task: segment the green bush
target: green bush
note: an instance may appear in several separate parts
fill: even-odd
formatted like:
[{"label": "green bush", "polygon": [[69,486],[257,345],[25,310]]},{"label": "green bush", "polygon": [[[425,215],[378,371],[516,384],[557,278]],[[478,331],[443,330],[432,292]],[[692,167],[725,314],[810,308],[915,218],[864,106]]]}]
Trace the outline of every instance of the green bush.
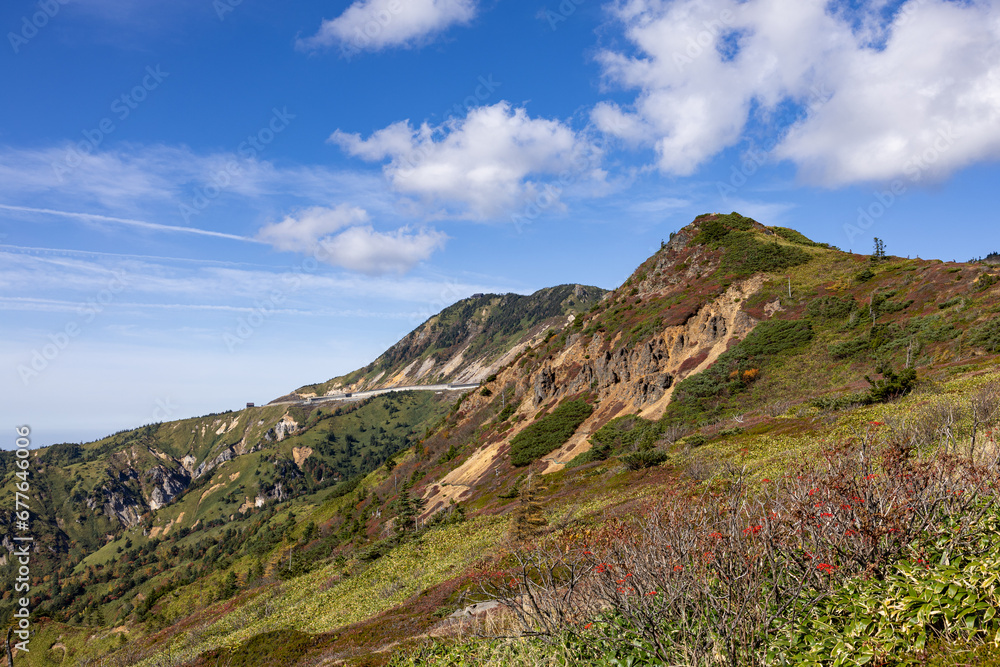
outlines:
[{"label": "green bush", "polygon": [[985,291],[1000,282],[1000,275],[988,274],[983,274],[978,279],[976,283],[975,291]]},{"label": "green bush", "polygon": [[756,381],[760,370],[778,355],[795,350],[809,343],[815,335],[809,321],[768,320],[757,325],[744,340],[722,354],[712,366],[700,373],[685,378],[677,387],[673,400],[667,409],[666,417],[690,421],[702,416],[721,399],[735,396],[746,390],[750,382]]},{"label": "green bush", "polygon": [[855,578],[836,588],[825,601],[805,613],[790,615],[796,621],[787,631],[776,636],[769,651],[769,660],[776,664],[829,664],[840,665],[873,663],[888,656],[912,655],[927,648],[928,640],[941,634],[969,641],[994,641],[1000,630],[1000,616],[997,611],[1000,600],[1000,586],[997,575],[1000,559],[995,553],[969,557],[949,555],[940,549],[934,549],[917,562],[901,561],[883,578]]},{"label": "green bush", "polygon": [[687,437],[683,439],[684,444],[692,448],[701,446],[708,442],[708,438],[706,436],[699,434],[695,434]]},{"label": "green bush", "polygon": [[592,406],[583,400],[576,399],[562,402],[552,413],[546,415],[526,428],[511,440],[511,463],[516,466],[525,466],[563,445],[573,434],[579,426],[593,411]]},{"label": "green bush", "polygon": [[648,449],[631,452],[623,455],[619,457],[622,462],[628,469],[633,471],[658,466],[668,460],[668,454],[662,450],[656,449]]},{"label": "green bush", "polygon": [[825,319],[829,320],[846,318],[857,308],[857,304],[853,296],[850,296],[842,298],[834,296],[824,296],[811,301],[808,306],[808,312],[811,317],[818,319]]},{"label": "green bush", "polygon": [[829,247],[825,244],[821,244],[813,241],[796,230],[783,227],[773,226],[768,228],[773,231],[787,241],[801,245],[813,247]]},{"label": "green bush", "polygon": [[855,357],[869,349],[869,342],[867,338],[858,338],[829,345],[828,350],[831,356],[835,359],[846,359]]},{"label": "green bush", "polygon": [[754,274],[780,271],[809,262],[813,258],[809,253],[797,247],[781,245],[775,242],[767,243],[760,240],[758,235],[753,232],[734,231],[726,235],[718,244],[726,249],[720,267],[726,274],[736,277],[750,276]]},{"label": "green bush", "polygon": [[601,446],[617,451],[625,448],[630,449],[647,449],[653,446],[660,435],[661,429],[659,424],[645,419],[636,415],[625,415],[612,420],[590,436],[590,440],[596,447]]},{"label": "green bush", "polygon": [[902,396],[910,392],[916,386],[917,376],[915,369],[907,368],[898,374],[890,369],[886,369],[882,379],[872,380],[869,376],[865,376],[865,380],[871,385],[867,397],[867,403],[882,403]]},{"label": "green bush", "polygon": [[1000,319],[994,318],[983,324],[969,330],[969,342],[976,347],[980,347],[988,352],[993,353],[1000,352]]},{"label": "green bush", "polygon": [[864,393],[854,393],[840,396],[830,397],[823,397],[815,399],[810,402],[812,406],[822,410],[840,410],[852,407],[863,405],[867,403],[868,395]]},{"label": "green bush", "polygon": [[511,417],[518,408],[518,404],[512,401],[506,403],[502,410],[498,414],[495,420],[496,423],[500,423],[504,422]]}]

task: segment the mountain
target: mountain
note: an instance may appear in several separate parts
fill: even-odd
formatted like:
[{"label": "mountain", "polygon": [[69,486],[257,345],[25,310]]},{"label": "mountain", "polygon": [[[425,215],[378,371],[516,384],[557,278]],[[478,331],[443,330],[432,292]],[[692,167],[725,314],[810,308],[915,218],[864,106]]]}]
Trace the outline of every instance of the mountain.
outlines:
[{"label": "mountain", "polygon": [[[971,418],[988,401],[1000,351],[1000,275],[990,265],[852,254],[734,213],[703,215],[676,233],[614,291],[568,284],[529,295],[479,295],[455,304],[425,322],[364,369],[295,392],[268,406],[143,427],[83,445],[59,445],[32,452],[32,601],[35,631],[30,654],[17,654],[15,664],[215,665],[384,664],[407,650],[425,650],[426,664],[449,664],[449,643],[422,643],[461,625],[452,615],[481,609],[484,570],[509,568],[517,549],[548,540],[604,539],[649,515],[649,500],[677,487],[715,493],[727,488],[737,471],[755,481],[777,478],[884,424],[935,441],[943,436],[958,451],[990,447],[1000,409]],[[338,396],[376,388],[479,382],[472,392],[406,391],[356,400]],[[3,509],[3,564],[10,564],[17,534],[11,509]],[[13,453],[0,454],[3,491],[13,498],[18,470]],[[0,612],[9,619],[16,606],[5,594]],[[5,591],[13,590],[13,568],[5,568]],[[338,399],[314,403],[303,398],[334,395]],[[483,646],[462,644],[469,657]]]},{"label": "mountain", "polygon": [[481,294],[459,301],[426,321],[367,366],[347,375],[298,389],[291,395],[299,397],[323,396],[344,391],[355,392],[379,388],[445,383],[478,383],[534,342],[547,331],[560,328],[599,302],[607,291],[597,287],[577,285],[564,285],[537,291],[529,296],[514,294]]}]

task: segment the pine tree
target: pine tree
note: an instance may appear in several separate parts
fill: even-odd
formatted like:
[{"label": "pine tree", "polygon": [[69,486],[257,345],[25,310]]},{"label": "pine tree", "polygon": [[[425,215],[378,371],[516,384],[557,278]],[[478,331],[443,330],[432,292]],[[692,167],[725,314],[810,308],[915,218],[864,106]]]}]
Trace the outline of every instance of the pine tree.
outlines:
[{"label": "pine tree", "polygon": [[219,600],[227,600],[234,596],[238,589],[238,579],[234,570],[230,570],[223,582],[219,587],[217,596]]},{"label": "pine tree", "polygon": [[421,497],[410,497],[413,482],[411,478],[405,482],[401,488],[399,499],[397,501],[398,512],[397,515],[397,532],[401,534],[411,530],[416,531],[416,523],[419,516],[424,510],[427,501]]},{"label": "pine tree", "polygon": [[887,258],[884,241],[875,236],[874,241],[874,250],[871,259],[874,262],[885,260]]}]

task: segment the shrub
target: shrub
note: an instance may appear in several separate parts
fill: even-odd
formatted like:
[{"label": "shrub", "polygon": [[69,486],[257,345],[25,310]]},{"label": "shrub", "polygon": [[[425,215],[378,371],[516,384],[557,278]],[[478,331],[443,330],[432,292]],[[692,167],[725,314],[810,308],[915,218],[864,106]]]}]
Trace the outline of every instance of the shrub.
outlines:
[{"label": "shrub", "polygon": [[908,368],[897,374],[891,369],[886,369],[882,379],[872,380],[869,376],[865,376],[865,380],[871,385],[867,397],[867,403],[882,403],[902,396],[910,392],[916,386],[917,376],[915,369]]},{"label": "shrub", "polygon": [[858,356],[863,352],[869,349],[869,341],[865,338],[858,338],[829,345],[828,351],[834,359],[846,359]]},{"label": "shrub", "polygon": [[826,296],[812,300],[808,305],[808,312],[811,317],[818,319],[825,319],[829,320],[846,318],[857,308],[857,304],[855,300],[852,296],[842,298],[834,296]]},{"label": "shrub", "polygon": [[1000,627],[997,568],[998,471],[939,450],[921,460],[883,439],[874,423],[859,441],[824,453],[822,466],[803,466],[778,482],[763,481],[759,491],[737,472],[726,486],[699,493],[694,485],[673,484],[657,499],[584,535],[555,537],[537,544],[533,549],[504,556],[503,571],[483,574],[482,589],[510,611],[510,620],[529,635],[566,639],[576,652],[563,664],[578,664],[610,640],[631,648],[632,657],[613,664],[862,664],[902,655],[935,632],[953,638],[993,641]]},{"label": "shrub", "polygon": [[658,466],[667,461],[669,457],[667,453],[662,450],[656,449],[648,449],[631,452],[619,457],[622,462],[628,469],[633,471]]},{"label": "shrub", "polygon": [[583,400],[575,399],[562,402],[552,413],[544,416],[526,428],[511,440],[511,463],[516,466],[523,466],[531,463],[561,446],[570,438],[579,426],[593,411],[592,406]]},{"label": "shrub", "polygon": [[691,417],[695,417],[707,411],[710,405],[722,398],[734,396],[744,391],[748,385],[760,378],[770,359],[803,346],[812,340],[814,333],[809,321],[792,321],[770,320],[757,325],[744,340],[722,354],[711,367],[702,372],[684,379],[677,387],[673,401],[667,410],[667,415],[675,416],[683,413]]},{"label": "shrub", "polygon": [[773,226],[769,228],[787,241],[801,245],[813,247],[829,247],[824,244],[818,243],[811,240],[796,230],[783,227]]},{"label": "shrub", "polygon": [[975,283],[975,291],[986,291],[998,283],[1000,283],[1000,275],[990,274],[982,274]]},{"label": "shrub", "polygon": [[993,353],[1000,352],[1000,319],[994,318],[983,324],[969,330],[968,338],[970,343],[975,346],[983,348],[986,352]]},{"label": "shrub", "polygon": [[608,448],[608,452],[626,449],[633,450],[651,448],[661,434],[661,428],[659,424],[650,421],[636,415],[626,415],[614,419],[590,436],[590,440],[597,447],[602,446]]}]

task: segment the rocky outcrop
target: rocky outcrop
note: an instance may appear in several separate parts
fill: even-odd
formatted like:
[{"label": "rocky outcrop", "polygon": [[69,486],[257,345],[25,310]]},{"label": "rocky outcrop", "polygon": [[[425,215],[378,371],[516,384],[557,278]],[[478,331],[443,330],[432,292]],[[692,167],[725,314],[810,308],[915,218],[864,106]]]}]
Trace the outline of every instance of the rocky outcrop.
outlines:
[{"label": "rocky outcrop", "polygon": [[179,471],[173,471],[159,466],[148,471],[147,475],[154,485],[149,497],[148,505],[150,509],[156,510],[165,506],[186,489],[190,483],[192,477],[183,468]]},{"label": "rocky outcrop", "polygon": [[108,517],[118,520],[124,528],[128,529],[134,527],[140,523],[142,514],[147,510],[145,503],[128,489],[123,488],[115,491],[105,490],[103,508],[104,512]]},{"label": "rocky outcrop", "polygon": [[279,442],[288,436],[292,434],[298,429],[299,425],[292,417],[286,414],[273,428],[274,438]]},{"label": "rocky outcrop", "polygon": [[192,477],[196,480],[206,473],[209,472],[219,465],[233,459],[235,455],[235,451],[232,447],[228,447],[211,460],[207,460],[200,464]]},{"label": "rocky outcrop", "polygon": [[551,368],[544,368],[538,372],[535,379],[534,386],[534,405],[536,406],[548,398],[554,395],[556,390],[555,379],[555,374]]}]

